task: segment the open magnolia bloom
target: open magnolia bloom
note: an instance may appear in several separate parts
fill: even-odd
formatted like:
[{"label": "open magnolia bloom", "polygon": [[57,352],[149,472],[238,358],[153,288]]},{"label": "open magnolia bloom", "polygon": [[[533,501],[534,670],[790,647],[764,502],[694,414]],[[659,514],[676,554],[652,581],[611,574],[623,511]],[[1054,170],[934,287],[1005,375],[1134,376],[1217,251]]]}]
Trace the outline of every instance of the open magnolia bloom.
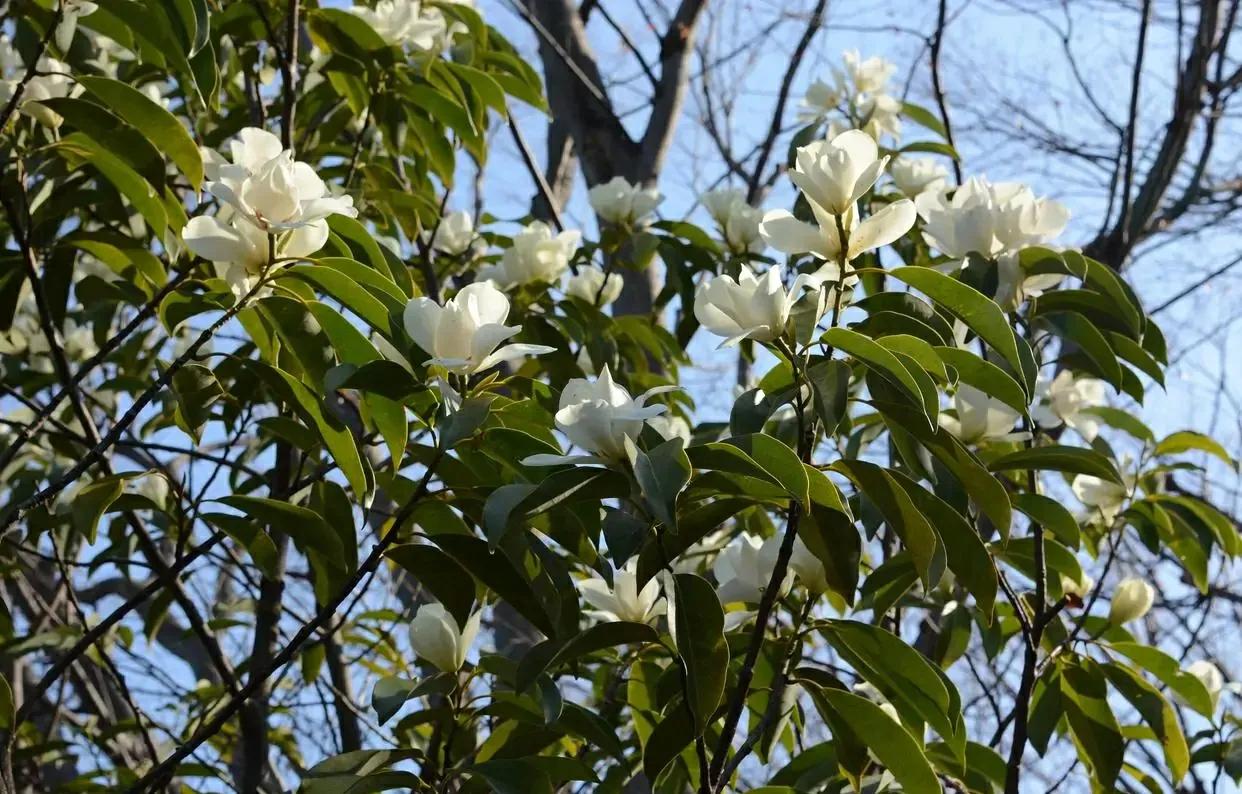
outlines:
[{"label": "open magnolia bloom", "polygon": [[1030,298],[1038,297],[1046,291],[1054,288],[1064,280],[1065,276],[1059,273],[1027,274],[1023,271],[1017,251],[1001,254],[997,261],[998,273],[998,284],[996,300],[1003,308],[1011,309],[1019,306]]},{"label": "open magnolia bloom", "polygon": [[789,173],[791,179],[810,201],[831,215],[845,214],[874,185],[888,161],[888,156],[880,158],[875,140],[861,130],[848,130],[829,140],[820,140],[799,148],[796,153],[795,166]]},{"label": "open magnolia bloom", "polygon": [[581,234],[577,231],[565,231],[555,235],[546,223],[535,221],[514,237],[512,246],[504,252],[501,263],[481,268],[477,277],[482,280],[492,280],[503,288],[535,283],[554,284],[568,268],[570,259],[580,244]]},{"label": "open magnolia bloom", "polygon": [[896,188],[907,197],[913,198],[927,191],[940,191],[945,187],[948,171],[943,165],[929,157],[917,157],[901,156],[893,159],[888,166],[888,172]]},{"label": "open magnolia bloom", "polygon": [[[721,551],[713,565],[713,573],[718,583],[717,594],[721,603],[725,605],[738,602],[757,603],[768,586],[777,561],[781,539],[779,534],[765,540],[744,531]],[[787,571],[779,589],[782,596],[788,592],[793,582],[793,571]]]},{"label": "open magnolia bloom", "polygon": [[885,91],[889,80],[896,71],[896,64],[879,56],[874,56],[863,59],[856,48],[842,52],[843,69],[837,71],[838,83],[844,87],[852,87],[854,92],[871,94]]},{"label": "open magnolia bloom", "polygon": [[[64,120],[42,101],[78,96],[83,90],[72,77],[70,68],[67,64],[46,55],[39,59],[36,74],[26,84],[18,105],[18,110],[23,114],[52,129],[58,128]],[[7,36],[0,35],[0,106],[6,105],[10,101],[25,73],[25,68],[18,53],[12,46]]]},{"label": "open magnolia bloom", "polygon": [[1076,378],[1069,370],[1063,370],[1050,382],[1042,379],[1036,386],[1041,397],[1031,410],[1031,417],[1042,427],[1054,427],[1062,423],[1074,429],[1089,443],[1098,434],[1101,423],[1098,417],[1085,411],[1091,408],[1105,404],[1105,386],[1101,380],[1090,378]]},{"label": "open magnolia bloom", "polygon": [[1091,512],[1090,518],[1098,514],[1105,523],[1111,523],[1124,505],[1129,495],[1127,487],[1092,475],[1079,474],[1072,481],[1071,487],[1075,495]]},{"label": "open magnolia bloom", "polygon": [[633,226],[637,225],[653,212],[662,200],[660,193],[654,188],[644,188],[630,183],[619,175],[606,183],[597,185],[590,189],[588,195],[590,205],[599,217],[605,221],[616,225]]},{"label": "open magnolia bloom", "polygon": [[1000,442],[1022,440],[1030,437],[1029,432],[1014,432],[1013,427],[1020,417],[1020,413],[1001,401],[991,397],[981,390],[961,382],[954,396],[955,416],[942,412],[938,417],[940,426],[964,443],[973,444],[988,441]]},{"label": "open magnolia bloom", "polygon": [[726,338],[721,347],[729,346],[748,338],[760,342],[772,342],[784,334],[791,310],[805,286],[812,283],[810,277],[801,274],[796,280],[792,289],[786,290],[782,278],[783,268],[774,265],[762,277],[756,277],[748,266],[741,265],[737,281],[726,275],[715,276],[697,286],[694,307],[695,316],[704,327],[713,334]]},{"label": "open magnolia bloom", "polygon": [[471,374],[487,369],[506,359],[552,352],[556,349],[542,345],[516,343],[497,348],[500,343],[520,332],[521,326],[505,326],[510,308],[509,298],[489,281],[467,285],[442,306],[425,297],[414,298],[407,304],[403,316],[404,327],[411,339],[431,357],[428,363],[440,366],[452,373]]},{"label": "open magnolia bloom", "polygon": [[923,192],[915,199],[918,212],[925,222],[924,237],[929,245],[952,259],[965,259],[971,252],[992,260],[1005,252],[1015,252],[1027,246],[1045,243],[1059,235],[1069,220],[1069,211],[1060,203],[1044,198],[1036,198],[1030,188],[1019,183],[992,183],[982,177],[973,177],[957,188]]},{"label": "open magnolia bloom", "polygon": [[434,8],[423,9],[420,0],[379,0],[373,8],[362,5],[354,5],[348,10],[367,22],[384,41],[390,45],[403,48],[409,46],[416,50],[429,50],[437,47],[447,33],[446,19]]},{"label": "open magnolia bloom", "polygon": [[789,563],[789,567],[799,581],[810,591],[814,593],[822,593],[830,590],[830,585],[827,580],[827,572],[821,560],[813,554],[807,545],[799,537],[795,539],[792,553]]},{"label": "open magnolia bloom", "polygon": [[[784,253],[793,254],[808,253],[831,262],[841,259],[841,237],[836,218],[812,201],[810,205],[817,221],[813,224],[800,221],[786,210],[772,210],[765,215],[760,226],[760,233],[770,246]],[[916,216],[915,204],[907,199],[901,199],[888,205],[878,212],[858,223],[856,207],[852,207],[840,217],[846,232],[848,243],[845,258],[849,261],[868,251],[890,244],[901,237],[913,226]]]},{"label": "open magnolia bloom", "polygon": [[283,149],[280,139],[266,130],[251,127],[242,129],[230,146],[231,162],[227,162],[216,152],[206,149],[202,151],[208,192],[232,208],[236,214],[266,232],[276,233],[314,224],[324,224],[327,217],[334,214],[357,217],[351,196],[334,197],[329,195],[327,186],[307,163],[295,161],[291,152]]},{"label": "open magnolia bloom", "polygon": [[433,602],[421,606],[410,625],[410,643],[416,655],[447,673],[457,673],[465,663],[467,655],[475,640],[480,626],[481,612],[476,612],[468,618],[464,626],[459,627],[455,619],[441,604]]},{"label": "open magnolia bloom", "polygon": [[614,572],[612,588],[603,577],[592,571],[590,578],[578,580],[577,585],[582,596],[596,611],[592,614],[602,621],[619,622],[651,623],[666,611],[666,605],[660,594],[660,586],[657,579],[652,577],[640,591],[637,587],[637,557],[630,559],[623,568]]},{"label": "open magnolia bloom", "polygon": [[726,246],[735,253],[752,252],[757,253],[762,251],[765,246],[759,229],[763,214],[761,210],[748,204],[743,191],[735,188],[721,188],[705,192],[700,196],[700,200],[720,231]]},{"label": "open magnolia bloom", "polygon": [[[268,234],[247,221],[239,219],[230,207],[225,206],[216,216],[200,216],[190,219],[182,231],[182,240],[191,252],[213,263],[218,276],[226,280],[234,292],[240,296],[249,290],[267,267],[272,249]],[[275,241],[274,250],[278,258],[296,258],[308,256],[319,250],[327,240],[329,232],[326,222],[296,228],[278,235]]]},{"label": "open magnolia bloom", "polygon": [[833,80],[816,79],[809,86],[800,104],[797,117],[799,122],[806,123],[816,122],[838,109],[846,97],[838,81],[835,77]]},{"label": "open magnolia bloom", "polygon": [[88,0],[61,0],[61,18],[55,31],[55,37],[57,46],[61,53],[67,53],[72,43],[79,19],[95,12],[98,8],[97,4]]},{"label": "open magnolia bloom", "polygon": [[444,214],[430,239],[430,245],[435,250],[453,256],[460,256],[470,251],[477,237],[470,212],[462,211],[454,211]]},{"label": "open magnolia bloom", "polygon": [[618,299],[624,287],[624,279],[620,273],[609,273],[606,277],[603,270],[596,265],[579,265],[577,272],[566,281],[565,293],[570,296],[600,307],[606,306]]},{"label": "open magnolia bloom", "polygon": [[521,463],[533,466],[584,463],[607,463],[628,460],[627,443],[633,444],[640,434],[645,421],[666,411],[664,405],[646,405],[646,400],[655,395],[678,389],[675,385],[653,388],[634,399],[624,387],[615,383],[606,365],[596,380],[571,379],[562,391],[555,421],[557,428],[562,431],[573,445],[585,450],[587,454],[577,455],[536,454],[525,458]]}]

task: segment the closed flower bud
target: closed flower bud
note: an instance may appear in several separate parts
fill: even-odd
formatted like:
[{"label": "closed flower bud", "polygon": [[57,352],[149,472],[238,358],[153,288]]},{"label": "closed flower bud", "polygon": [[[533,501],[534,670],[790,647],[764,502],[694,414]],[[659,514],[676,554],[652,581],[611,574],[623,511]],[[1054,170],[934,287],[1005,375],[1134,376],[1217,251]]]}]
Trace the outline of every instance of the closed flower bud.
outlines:
[{"label": "closed flower bud", "polygon": [[589,190],[588,198],[592,208],[603,221],[621,226],[637,226],[650,215],[662,200],[660,193],[654,188],[644,188],[631,184],[622,177],[615,177],[607,183],[596,185]]},{"label": "closed flower bud", "polygon": [[410,643],[416,655],[447,673],[455,673],[462,667],[479,629],[481,613],[477,612],[470,616],[464,627],[459,627],[452,615],[439,603],[429,603],[419,609],[410,625]]},{"label": "closed flower bud", "polygon": [[1119,583],[1113,594],[1109,615],[1109,621],[1117,626],[1141,618],[1147,614],[1154,602],[1155,592],[1151,585],[1142,579],[1134,578],[1128,578]]},{"label": "closed flower bud", "polygon": [[799,581],[810,591],[814,593],[823,593],[830,589],[825,567],[818,557],[814,555],[799,536],[795,541],[789,566]]},{"label": "closed flower bud", "polygon": [[1224,688],[1224,676],[1220,669],[1210,661],[1200,660],[1191,664],[1186,668],[1186,672],[1198,679],[1204,686],[1210,697],[1214,708],[1218,705],[1221,694]]}]

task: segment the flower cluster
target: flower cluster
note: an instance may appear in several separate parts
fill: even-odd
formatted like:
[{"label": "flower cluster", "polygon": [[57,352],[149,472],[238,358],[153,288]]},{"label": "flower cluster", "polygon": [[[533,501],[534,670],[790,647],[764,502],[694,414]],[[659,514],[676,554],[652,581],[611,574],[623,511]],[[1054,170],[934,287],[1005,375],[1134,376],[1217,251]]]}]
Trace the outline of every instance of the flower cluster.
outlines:
[{"label": "flower cluster", "polygon": [[[419,0],[380,0],[372,7],[357,5],[349,10],[368,23],[383,40],[391,46],[418,51],[433,51],[442,49],[459,32],[464,31],[464,26],[448,20],[442,11]],[[473,6],[473,0],[446,0],[451,3]]]},{"label": "flower cluster", "polygon": [[[49,107],[41,103],[47,100],[77,96],[82,90],[72,78],[67,64],[48,56],[39,59],[35,75],[26,83],[18,105],[19,112],[54,130],[60,126],[64,119]],[[21,59],[7,35],[0,34],[0,107],[6,106],[16,92],[25,73]]]},{"label": "flower cluster", "polygon": [[834,68],[828,79],[817,79],[810,86],[801,104],[800,120],[807,123],[819,122],[834,112],[842,112],[851,126],[861,129],[877,141],[884,133],[896,138],[900,137],[902,103],[887,92],[888,83],[897,68],[895,64],[877,56],[863,59],[856,49],[843,52],[841,68]]}]

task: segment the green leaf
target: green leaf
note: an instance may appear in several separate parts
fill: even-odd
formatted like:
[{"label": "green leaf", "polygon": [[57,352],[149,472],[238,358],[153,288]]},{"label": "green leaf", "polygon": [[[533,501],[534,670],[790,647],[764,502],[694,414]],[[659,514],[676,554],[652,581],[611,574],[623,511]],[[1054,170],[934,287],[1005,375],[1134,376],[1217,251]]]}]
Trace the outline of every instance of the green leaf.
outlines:
[{"label": "green leaf", "polygon": [[1179,784],[1189,769],[1189,749],[1174,710],[1157,689],[1126,666],[1113,661],[1103,664],[1104,673],[1113,687],[1132,704],[1152,730],[1160,743],[1174,784]]},{"label": "green leaf", "polygon": [[1220,443],[1205,435],[1194,431],[1181,431],[1170,434],[1160,441],[1156,446],[1155,455],[1173,455],[1193,451],[1201,451],[1216,457],[1232,468],[1236,468],[1237,464]]},{"label": "green leaf", "polygon": [[87,162],[98,170],[130,203],[133,207],[146,221],[155,239],[162,239],[168,224],[166,210],[160,197],[149,183],[121,159],[92,139],[81,133],[72,133],[53,146],[74,168]]},{"label": "green leaf", "polygon": [[699,735],[705,730],[724,692],[729,660],[729,650],[723,634],[724,613],[714,587],[706,580],[694,574],[675,574],[674,579],[674,598],[668,606],[670,631],[679,656],[686,668],[689,709],[694,716],[694,735]]},{"label": "green leaf", "polygon": [[853,733],[893,775],[906,794],[940,794],[942,790],[937,777],[918,742],[903,726],[869,700],[845,691],[834,689],[823,689],[822,696],[839,715]]},{"label": "green leaf", "polygon": [[120,496],[124,487],[124,477],[105,477],[87,484],[77,490],[73,497],[71,512],[74,531],[84,537],[88,543],[95,543],[98,524],[102,516]]},{"label": "green leaf", "polygon": [[597,651],[621,645],[633,645],[659,642],[659,634],[654,628],[646,624],[629,622],[610,622],[594,624],[568,640],[548,640],[538,644],[529,650],[519,664],[515,680],[515,690],[524,692],[536,678],[546,672],[551,673],[563,666]]},{"label": "green leaf", "polygon": [[904,545],[911,553],[917,569],[925,587],[930,589],[938,584],[946,567],[946,551],[936,530],[919,510],[905,490],[886,469],[868,462],[857,460],[838,460],[831,468],[849,477],[863,494],[876,506],[889,526],[898,534]]},{"label": "green leaf", "polygon": [[409,573],[420,587],[425,587],[437,601],[443,605],[454,618],[458,626],[464,626],[473,612],[475,597],[475,585],[468,572],[451,557],[436,546],[424,544],[399,544],[389,549],[384,555]]},{"label": "green leaf", "polygon": [[554,637],[557,633],[550,614],[532,587],[531,583],[503,553],[491,551],[486,541],[477,538],[452,534],[432,535],[432,541],[443,550],[476,579],[499,596],[547,636]]},{"label": "green leaf", "polygon": [[381,677],[374,686],[372,693],[372,708],[376,713],[379,724],[383,725],[410,699],[432,694],[445,694],[452,691],[456,684],[455,675],[440,673],[417,682],[397,677]]},{"label": "green leaf", "polygon": [[668,708],[665,716],[655,727],[643,747],[643,772],[649,781],[655,782],[668,765],[694,740],[698,733],[683,703],[678,699]]},{"label": "green leaf", "polygon": [[7,678],[2,674],[0,674],[0,730],[9,730],[13,727],[13,723],[15,718],[15,703],[12,690]]},{"label": "green leaf", "polygon": [[992,472],[1030,469],[1056,471],[1071,474],[1080,474],[1093,476],[1124,486],[1124,481],[1112,462],[1095,450],[1061,445],[1048,445],[1026,449],[1010,453],[992,461],[988,467]]},{"label": "green leaf", "polygon": [[653,516],[671,531],[676,532],[677,498],[690,480],[692,470],[690,462],[683,448],[683,439],[675,438],[657,446],[648,453],[636,449],[633,462],[634,474],[644,500]]},{"label": "green leaf", "polygon": [[843,512],[814,502],[809,513],[804,514],[798,524],[797,532],[803,542],[824,567],[827,582],[833,591],[842,597],[849,606],[853,604],[857,588],[861,558],[861,539],[858,531],[850,517]]},{"label": "green leaf", "polygon": [[959,695],[945,675],[919,652],[887,630],[861,622],[845,620],[828,620],[820,631],[842,658],[888,699],[909,724],[928,723],[949,743],[958,757],[962,759],[965,749],[966,736]]},{"label": "green leaf", "polygon": [[183,124],[167,110],[136,89],[125,83],[103,77],[78,75],[77,79],[87,90],[146,136],[157,148],[166,153],[186,177],[195,191],[200,189],[204,176],[203,166],[199,149]]},{"label": "green leaf", "polygon": [[901,281],[919,290],[963,322],[999,354],[1019,376],[1028,396],[1032,395],[1036,376],[1034,357],[1029,348],[1020,350],[1026,344],[1016,337],[1000,307],[993,301],[973,288],[947,275],[927,267],[905,266],[885,272]]},{"label": "green leaf", "polygon": [[291,275],[300,277],[321,289],[353,312],[371,328],[392,340],[393,334],[389,319],[391,311],[403,309],[403,305],[394,298],[387,303],[363,286],[353,275],[324,264],[322,260],[319,264],[300,264],[287,268],[285,272]]},{"label": "green leaf", "polygon": [[928,427],[935,427],[939,410],[938,395],[933,382],[919,369],[920,378],[903,363],[899,356],[873,340],[853,330],[838,327],[827,330],[821,338],[822,342],[847,353],[879,373],[888,377],[907,393],[914,403],[921,406]]},{"label": "green leaf", "polygon": [[1053,314],[1045,314],[1044,317],[1052,320],[1051,326],[1057,334],[1075,343],[1095,367],[1099,375],[1107,382],[1120,392],[1122,385],[1122,368],[1108,341],[1098,327],[1081,314],[1074,312],[1060,312]]},{"label": "green leaf", "polygon": [[1201,680],[1183,669],[1175,659],[1159,649],[1150,646],[1132,642],[1114,642],[1109,644],[1109,649],[1125,656],[1151,674],[1192,708],[1206,718],[1211,719],[1215,711],[1211,696]]},{"label": "green leaf", "polygon": [[959,380],[981,391],[1013,408],[1023,415],[1027,413],[1029,401],[1020,385],[1004,370],[970,351],[954,347],[939,346],[934,349],[945,363],[956,370]]},{"label": "green leaf", "polygon": [[848,391],[851,377],[851,368],[843,361],[834,359],[818,362],[807,369],[807,376],[813,389],[815,409],[825,433],[830,436],[834,434],[841,421],[847,414]]},{"label": "green leaf", "polygon": [[1065,713],[1081,757],[1091,771],[1094,782],[1105,790],[1111,790],[1122,767],[1125,743],[1118,723],[1108,704],[1106,683],[1098,667],[1084,658],[1081,664],[1067,663],[1062,665],[1062,690]]},{"label": "green leaf", "polygon": [[1026,493],[1014,494],[1014,507],[1028,516],[1031,520],[1049,530],[1063,543],[1072,548],[1078,548],[1081,541],[1079,526],[1072,513],[1058,501],[1040,494]]},{"label": "green leaf", "polygon": [[325,562],[348,572],[347,563],[340,535],[315,511],[280,500],[236,494],[222,498],[218,501],[243,512],[250,517],[288,535],[301,550],[315,550],[321,554]]},{"label": "green leaf", "polygon": [[723,443],[740,450],[764,472],[771,481],[783,488],[794,498],[804,505],[810,503],[809,480],[801,461],[793,450],[773,437],[762,433],[727,438]]},{"label": "green leaf", "polygon": [[947,134],[943,123],[930,111],[919,105],[903,101],[901,113],[905,117],[947,139]]},{"label": "green leaf", "polygon": [[206,367],[195,363],[187,363],[174,373],[171,382],[171,388],[177,404],[175,419],[177,425],[198,443],[202,426],[210,419],[211,407],[226,394],[212,371]]}]

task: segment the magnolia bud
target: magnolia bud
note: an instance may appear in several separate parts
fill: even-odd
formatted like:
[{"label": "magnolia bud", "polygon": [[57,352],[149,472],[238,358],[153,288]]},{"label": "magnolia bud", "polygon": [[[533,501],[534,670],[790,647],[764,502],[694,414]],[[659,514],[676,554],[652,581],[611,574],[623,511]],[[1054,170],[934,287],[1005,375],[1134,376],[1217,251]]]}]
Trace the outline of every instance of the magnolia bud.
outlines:
[{"label": "magnolia bud", "polygon": [[1186,668],[1186,672],[1192,675],[1202,683],[1210,696],[1214,709],[1218,703],[1224,686],[1224,678],[1220,669],[1210,661],[1202,660],[1193,663]]},{"label": "magnolia bud", "polygon": [[463,628],[459,628],[453,616],[440,603],[429,603],[420,608],[410,626],[410,643],[416,655],[446,672],[455,673],[462,667],[479,628],[481,613],[476,613],[469,618]]},{"label": "magnolia bud", "polygon": [[1119,583],[1113,595],[1109,616],[1110,623],[1120,625],[1141,618],[1149,611],[1154,601],[1155,591],[1146,581],[1136,578],[1128,578]]}]

